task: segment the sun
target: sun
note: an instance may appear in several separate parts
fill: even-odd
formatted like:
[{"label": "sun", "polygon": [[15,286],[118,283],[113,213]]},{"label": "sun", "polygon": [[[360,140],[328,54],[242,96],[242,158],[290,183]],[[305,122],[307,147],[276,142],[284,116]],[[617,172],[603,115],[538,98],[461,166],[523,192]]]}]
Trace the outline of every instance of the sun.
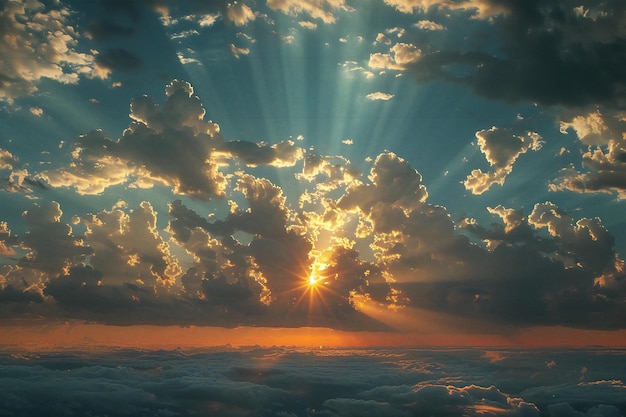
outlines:
[{"label": "sun", "polygon": [[326,275],[324,274],[325,270],[330,266],[324,262],[318,257],[314,261],[311,266],[311,269],[308,278],[308,287],[315,287],[320,285],[326,282]]}]

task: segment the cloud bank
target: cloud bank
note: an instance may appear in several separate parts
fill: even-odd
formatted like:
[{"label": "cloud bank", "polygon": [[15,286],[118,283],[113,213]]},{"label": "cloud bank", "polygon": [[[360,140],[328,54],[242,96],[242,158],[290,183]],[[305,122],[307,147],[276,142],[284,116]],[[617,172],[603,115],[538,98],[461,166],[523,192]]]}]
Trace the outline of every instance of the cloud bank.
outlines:
[{"label": "cloud bank", "polygon": [[205,351],[118,351],[76,354],[65,352],[2,356],[0,411],[6,414],[35,415],[106,414],[110,416],[191,416],[208,410],[215,416],[296,416],[309,415],[332,416],[410,416],[426,414],[436,416],[464,415],[471,416],[619,416],[625,412],[623,373],[619,371],[624,352],[591,351],[561,352],[554,351],[408,350],[305,350],[248,348]]}]

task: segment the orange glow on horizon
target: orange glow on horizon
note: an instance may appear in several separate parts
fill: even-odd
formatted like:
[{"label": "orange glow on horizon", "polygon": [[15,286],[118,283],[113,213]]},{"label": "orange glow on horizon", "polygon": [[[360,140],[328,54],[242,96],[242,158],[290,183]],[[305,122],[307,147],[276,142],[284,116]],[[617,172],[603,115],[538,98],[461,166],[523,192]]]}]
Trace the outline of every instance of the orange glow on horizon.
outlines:
[{"label": "orange glow on horizon", "polygon": [[584,347],[588,346],[625,347],[626,330],[612,331],[582,330],[559,327],[536,327],[522,330],[513,335],[468,333],[450,331],[426,332],[354,332],[312,327],[292,328],[260,328],[250,327],[228,328],[191,326],[187,327],[150,325],[118,326],[96,324],[67,323],[59,324],[0,325],[0,332],[7,336],[0,343],[0,348],[7,350],[42,351],[61,350],[92,350],[118,348],[155,349],[185,349],[219,347],[271,347],[276,346],[314,348],[419,347],[523,347],[531,348],[552,347]]}]

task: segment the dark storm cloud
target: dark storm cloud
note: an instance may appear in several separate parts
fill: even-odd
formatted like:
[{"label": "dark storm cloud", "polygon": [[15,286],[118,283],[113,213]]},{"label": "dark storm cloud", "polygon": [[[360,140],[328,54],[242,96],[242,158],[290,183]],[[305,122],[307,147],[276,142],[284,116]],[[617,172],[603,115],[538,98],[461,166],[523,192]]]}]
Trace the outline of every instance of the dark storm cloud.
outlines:
[{"label": "dark storm cloud", "polygon": [[[623,64],[623,58],[626,53],[626,33],[622,23],[626,17],[626,8],[620,0],[599,3],[588,1],[579,2],[566,0],[536,1],[521,2],[507,1],[484,1],[504,12],[492,18],[499,36],[496,40],[502,53],[494,54],[479,50],[460,52],[446,50],[423,55],[420,60],[412,65],[410,71],[420,79],[445,79],[469,85],[480,95],[490,98],[512,101],[527,100],[549,105],[580,106],[595,104],[604,104],[611,107],[623,107],[626,88],[626,71]],[[463,68],[462,75],[449,68]]]},{"label": "dark storm cloud", "polygon": [[[296,351],[283,348],[194,351],[121,351],[94,353],[49,353],[6,355],[0,357],[0,412],[9,415],[32,416],[41,415],[184,416],[203,414],[208,409],[213,416],[414,416],[418,415],[445,416],[582,416],[611,417],[622,415],[626,409],[622,369],[623,352],[597,351],[560,352],[554,351],[496,351],[500,358],[494,362],[481,350],[306,350]],[[585,378],[593,377],[580,382],[582,366],[586,371]]]},{"label": "dark storm cloud", "polygon": [[141,67],[142,63],[141,59],[136,55],[123,48],[115,48],[111,49],[107,49],[103,52],[99,53],[95,58],[95,64],[99,67],[111,71],[132,71]]}]

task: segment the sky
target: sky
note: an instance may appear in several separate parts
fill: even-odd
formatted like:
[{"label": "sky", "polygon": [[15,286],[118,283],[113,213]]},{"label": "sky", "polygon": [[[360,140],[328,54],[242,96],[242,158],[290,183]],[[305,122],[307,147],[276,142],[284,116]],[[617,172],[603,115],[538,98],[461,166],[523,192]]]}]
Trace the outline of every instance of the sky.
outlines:
[{"label": "sky", "polygon": [[626,49],[626,4],[620,0],[475,0],[260,0],[254,1],[186,0],[0,1],[0,325],[10,344],[62,344],[61,334],[73,334],[76,343],[102,343],[117,333],[120,343],[149,345],[188,339],[205,344],[325,345],[623,345],[626,338]]}]

